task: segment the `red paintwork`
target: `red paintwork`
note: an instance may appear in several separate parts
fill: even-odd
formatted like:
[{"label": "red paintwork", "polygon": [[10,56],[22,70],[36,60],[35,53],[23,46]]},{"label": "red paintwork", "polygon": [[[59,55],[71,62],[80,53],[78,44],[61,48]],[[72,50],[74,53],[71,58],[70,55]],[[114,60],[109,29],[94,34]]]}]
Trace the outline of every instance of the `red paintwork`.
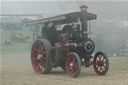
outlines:
[{"label": "red paintwork", "polygon": [[[33,68],[34,69],[36,73],[43,73],[44,68],[45,70],[46,61],[47,63],[47,58],[45,48],[42,49],[42,52],[40,51],[39,46],[41,43],[38,39],[33,45],[32,48],[31,56],[32,55],[31,59]],[[42,55],[42,56],[39,60],[38,58],[38,54]],[[39,64],[43,67],[42,71],[39,66]],[[37,50],[35,50],[36,47]],[[37,51],[38,49],[38,53]],[[40,44],[39,45],[39,43],[40,43]]]},{"label": "red paintwork", "polygon": [[[68,56],[66,62],[66,70],[69,75],[73,77],[74,77],[75,73],[76,75],[77,67],[77,62],[75,57],[73,56]],[[72,67],[70,66],[72,63]],[[73,71],[73,72],[72,73],[72,71]]]},{"label": "red paintwork", "polygon": [[105,56],[101,53],[100,53],[94,56],[94,69],[96,69],[96,72],[100,74],[102,74],[105,70],[106,63],[105,58]]}]

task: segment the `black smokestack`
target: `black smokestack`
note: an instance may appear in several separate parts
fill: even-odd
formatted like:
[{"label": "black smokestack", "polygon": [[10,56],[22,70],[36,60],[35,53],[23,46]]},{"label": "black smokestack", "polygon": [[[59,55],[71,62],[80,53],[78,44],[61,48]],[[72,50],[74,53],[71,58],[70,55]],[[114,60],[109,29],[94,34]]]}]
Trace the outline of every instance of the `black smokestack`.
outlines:
[{"label": "black smokestack", "polygon": [[80,6],[81,12],[80,16],[82,27],[82,29],[84,37],[88,37],[87,31],[88,33],[88,27],[87,29],[88,25],[87,27],[88,23],[87,25],[88,15],[87,11],[88,7],[89,6],[87,6],[83,5],[85,6]]}]

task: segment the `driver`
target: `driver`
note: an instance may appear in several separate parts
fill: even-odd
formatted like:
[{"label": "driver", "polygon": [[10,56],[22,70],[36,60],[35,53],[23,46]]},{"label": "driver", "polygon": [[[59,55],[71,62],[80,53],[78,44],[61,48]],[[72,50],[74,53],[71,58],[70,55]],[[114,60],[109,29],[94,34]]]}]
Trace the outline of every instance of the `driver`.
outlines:
[{"label": "driver", "polygon": [[72,26],[70,25],[65,25],[62,30],[62,33],[71,33],[72,29]]},{"label": "driver", "polygon": [[55,43],[57,38],[57,33],[58,35],[55,25],[52,23],[49,24],[48,34],[48,38],[53,46],[54,46]]}]

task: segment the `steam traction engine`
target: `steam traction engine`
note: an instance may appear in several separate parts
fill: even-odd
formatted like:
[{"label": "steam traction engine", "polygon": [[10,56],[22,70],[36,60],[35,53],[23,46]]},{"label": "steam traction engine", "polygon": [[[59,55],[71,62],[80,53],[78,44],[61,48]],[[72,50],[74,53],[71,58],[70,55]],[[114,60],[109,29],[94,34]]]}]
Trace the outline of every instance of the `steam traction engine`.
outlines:
[{"label": "steam traction engine", "polygon": [[92,65],[93,65],[95,72],[100,75],[105,75],[108,71],[109,66],[109,62],[108,58],[102,51],[97,52],[93,57],[92,54],[95,48],[95,46],[94,42],[90,39],[88,37],[88,28],[87,24],[88,20],[92,20],[96,19],[96,15],[91,13],[87,13],[88,6],[82,6],[80,7],[81,11],[82,12],[74,12],[62,15],[49,18],[41,19],[28,22],[27,24],[42,24],[44,25],[42,29],[42,37],[41,37],[34,42],[32,47],[31,54],[31,59],[33,68],[36,73],[45,74],[47,74],[51,72],[52,68],[61,67],[69,76],[74,77],[78,77],[80,73],[81,69],[81,66],[84,65],[85,67],[89,67]]}]

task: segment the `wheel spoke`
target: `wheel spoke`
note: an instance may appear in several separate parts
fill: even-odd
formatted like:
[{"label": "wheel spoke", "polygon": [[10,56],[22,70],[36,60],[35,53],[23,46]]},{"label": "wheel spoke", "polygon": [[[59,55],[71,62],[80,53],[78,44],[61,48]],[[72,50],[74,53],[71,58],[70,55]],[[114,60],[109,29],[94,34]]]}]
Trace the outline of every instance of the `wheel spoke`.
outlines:
[{"label": "wheel spoke", "polygon": [[40,62],[41,61],[37,59],[36,61],[35,59],[35,63],[39,64]]},{"label": "wheel spoke", "polygon": [[106,61],[103,63],[106,64],[108,62]]},{"label": "wheel spoke", "polygon": [[40,67],[38,63],[37,68],[39,71],[40,69]]},{"label": "wheel spoke", "polygon": [[97,61],[93,64],[98,65],[98,61],[96,60]]},{"label": "wheel spoke", "polygon": [[101,60],[102,55],[99,55],[99,60]]},{"label": "wheel spoke", "polygon": [[98,64],[94,66],[96,66],[96,68],[98,68]]},{"label": "wheel spoke", "polygon": [[70,65],[70,61],[68,61],[67,64]]},{"label": "wheel spoke", "polygon": [[72,56],[70,56],[70,59],[69,61],[71,64],[72,60]]},{"label": "wheel spoke", "polygon": [[96,68],[98,69],[99,67],[97,64]]},{"label": "wheel spoke", "polygon": [[74,66],[75,67],[77,67],[77,63],[75,61]]},{"label": "wheel spoke", "polygon": [[102,55],[101,57],[101,61],[103,61],[104,57]]},{"label": "wheel spoke", "polygon": [[39,42],[39,47],[41,47],[41,42]]},{"label": "wheel spoke", "polygon": [[97,56],[96,61],[99,61],[99,57],[98,58]]},{"label": "wheel spoke", "polygon": [[98,65],[97,70],[100,71],[100,66],[99,67]]},{"label": "wheel spoke", "polygon": [[103,66],[106,67],[106,63],[104,63]]},{"label": "wheel spoke", "polygon": [[73,67],[74,72],[76,72],[77,68],[77,63],[75,61]]},{"label": "wheel spoke", "polygon": [[47,60],[47,58],[46,57],[42,57],[42,60]]},{"label": "wheel spoke", "polygon": [[104,62],[105,58],[103,57],[102,61]]},{"label": "wheel spoke", "polygon": [[42,54],[43,57],[46,53],[46,51],[43,51]]},{"label": "wheel spoke", "polygon": [[106,63],[106,59],[104,58],[103,62]]},{"label": "wheel spoke", "polygon": [[37,52],[40,53],[40,51],[36,48],[33,49]]},{"label": "wheel spoke", "polygon": [[34,61],[39,60],[37,58],[33,58]]},{"label": "wheel spoke", "polygon": [[43,67],[44,69],[43,65],[39,64],[40,68],[40,70],[44,71],[42,70],[44,70]]},{"label": "wheel spoke", "polygon": [[45,61],[42,61],[42,67],[45,67]]},{"label": "wheel spoke", "polygon": [[41,42],[39,42],[39,53],[41,53],[43,49],[43,46]]},{"label": "wheel spoke", "polygon": [[103,71],[106,69],[104,68],[106,67],[102,66]]},{"label": "wheel spoke", "polygon": [[100,66],[100,72],[104,71],[103,70],[102,66]]},{"label": "wheel spoke", "polygon": [[76,59],[74,58],[73,57],[72,63],[74,64]]},{"label": "wheel spoke", "polygon": [[74,73],[74,70],[72,69],[71,68],[71,72]]},{"label": "wheel spoke", "polygon": [[42,46],[40,51],[41,53],[44,52],[44,46]]}]

